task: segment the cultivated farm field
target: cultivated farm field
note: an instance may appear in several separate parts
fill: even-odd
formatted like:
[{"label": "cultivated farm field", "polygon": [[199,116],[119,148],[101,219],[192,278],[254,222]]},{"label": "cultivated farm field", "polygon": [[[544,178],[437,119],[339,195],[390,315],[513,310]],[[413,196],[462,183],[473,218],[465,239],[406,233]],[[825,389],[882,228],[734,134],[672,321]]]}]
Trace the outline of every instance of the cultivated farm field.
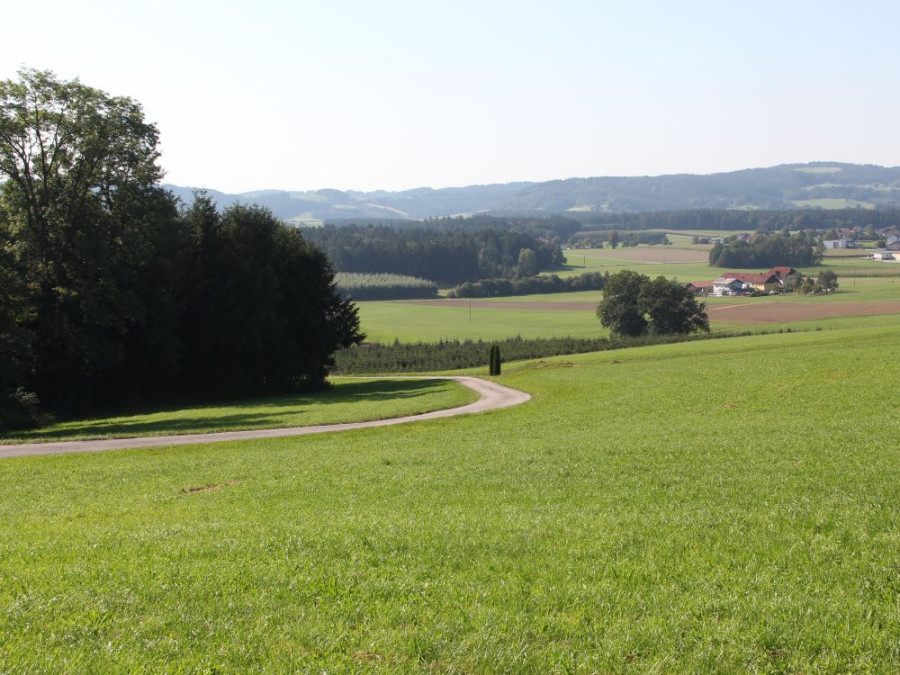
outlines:
[{"label": "cultivated farm field", "polygon": [[[677,244],[670,246],[640,246],[636,248],[565,250],[567,269],[557,273],[561,276],[572,276],[588,271],[613,273],[622,269],[632,269],[652,277],[659,275],[678,278],[683,281],[712,281],[728,269],[709,266],[708,261],[710,245]],[[831,269],[843,279],[875,277],[900,277],[900,263],[886,263],[867,259],[865,250],[828,250],[820,266],[797,268],[805,275],[817,275],[820,271]],[[743,270],[750,272],[765,271],[754,269]]]},{"label": "cultivated farm field", "polygon": [[842,328],[650,347],[506,365],[501,382],[534,394],[530,402],[510,410],[399,427],[290,439],[5,460],[0,471],[0,671],[7,672],[632,672],[896,672],[900,667],[900,426],[893,389],[900,373],[896,354],[900,317],[867,318]]},{"label": "cultivated farm field", "polygon": [[[594,337],[608,335],[596,317],[595,309],[602,296],[597,290],[581,292],[467,300],[372,302],[359,303],[362,328],[370,341],[433,342],[444,339],[501,339],[518,335],[524,338],[555,337]],[[782,296],[705,298],[713,331],[745,330],[752,327],[808,329],[825,326],[831,321],[847,317],[900,313],[900,279],[891,276],[869,277],[839,277],[840,291],[827,295],[807,296],[796,294]],[[651,276],[656,272],[638,267],[631,267]]]}]

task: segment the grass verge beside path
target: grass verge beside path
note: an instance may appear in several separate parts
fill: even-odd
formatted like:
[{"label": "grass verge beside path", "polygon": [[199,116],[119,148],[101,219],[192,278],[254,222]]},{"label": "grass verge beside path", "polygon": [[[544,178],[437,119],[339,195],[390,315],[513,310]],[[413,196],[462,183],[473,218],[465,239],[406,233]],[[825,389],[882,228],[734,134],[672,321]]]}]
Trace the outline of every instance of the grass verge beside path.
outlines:
[{"label": "grass verge beside path", "polygon": [[896,398],[898,325],[860,323],[859,328],[678,344],[509,364],[499,382],[534,394],[530,404],[492,413],[396,427],[290,439],[7,460],[0,477],[0,672],[674,672],[900,672],[900,448]]},{"label": "grass verge beside path", "polygon": [[477,400],[478,394],[455,382],[444,380],[405,380],[336,378],[332,388],[315,393],[264,398],[156,411],[129,415],[62,422],[40,429],[0,435],[1,443],[62,441],[230,431],[254,429],[296,427],[391,418],[462,406]]}]

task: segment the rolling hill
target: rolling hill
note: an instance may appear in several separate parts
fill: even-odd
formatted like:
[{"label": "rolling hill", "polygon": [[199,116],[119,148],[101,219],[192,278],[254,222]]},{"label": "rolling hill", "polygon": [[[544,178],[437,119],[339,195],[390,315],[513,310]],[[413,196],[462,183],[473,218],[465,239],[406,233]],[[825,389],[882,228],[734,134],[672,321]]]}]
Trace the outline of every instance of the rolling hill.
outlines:
[{"label": "rolling hill", "polygon": [[[237,202],[258,204],[270,208],[278,218],[297,223],[333,220],[419,219],[484,212],[507,214],[618,212],[639,212],[703,208],[726,209],[786,209],[810,207],[827,208],[873,208],[900,207],[900,167],[815,162],[804,164],[790,164],[705,175],[683,174],[658,176],[573,178],[536,183],[527,182],[435,189],[423,187],[400,192],[378,191],[369,192],[333,190],[295,191],[265,190],[236,194],[207,190],[220,208]],[[165,185],[182,199],[189,200],[194,189],[173,185]]]}]

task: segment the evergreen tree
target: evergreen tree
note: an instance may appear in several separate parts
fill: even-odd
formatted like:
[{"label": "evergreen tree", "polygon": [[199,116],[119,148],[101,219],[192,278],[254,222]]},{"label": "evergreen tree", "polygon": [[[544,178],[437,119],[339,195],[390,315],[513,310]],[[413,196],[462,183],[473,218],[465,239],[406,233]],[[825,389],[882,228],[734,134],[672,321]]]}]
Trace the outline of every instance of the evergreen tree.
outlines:
[{"label": "evergreen tree", "polygon": [[497,376],[501,374],[501,366],[500,349],[498,345],[492,345],[490,349],[489,360],[489,376]]},{"label": "evergreen tree", "polygon": [[183,386],[190,391],[229,393],[288,390],[308,386],[322,386],[334,350],[362,341],[355,305],[339,296],[333,284],[334,273],[324,253],[307,243],[297,229],[285,227],[265,208],[234,205],[219,216],[209,198],[200,194],[185,215],[194,247],[183,288],[185,311],[183,340],[185,352]]}]

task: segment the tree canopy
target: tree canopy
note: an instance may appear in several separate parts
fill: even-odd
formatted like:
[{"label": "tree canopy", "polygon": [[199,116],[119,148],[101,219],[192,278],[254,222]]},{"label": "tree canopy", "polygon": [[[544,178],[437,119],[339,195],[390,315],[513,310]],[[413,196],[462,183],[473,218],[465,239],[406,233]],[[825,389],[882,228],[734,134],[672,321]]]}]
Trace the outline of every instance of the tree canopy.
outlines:
[{"label": "tree canopy", "polygon": [[[346,272],[399,274],[454,284],[486,278],[509,277],[560,266],[565,262],[559,244],[551,244],[527,233],[506,229],[479,229],[461,226],[454,229],[452,220],[439,229],[429,224],[401,229],[384,226],[327,226],[305,229],[304,237],[323,248],[339,271]],[[520,266],[522,250],[531,250],[525,256],[525,266]]]},{"label": "tree canopy", "polygon": [[734,238],[715,244],[709,254],[710,265],[731,268],[744,268],[786,266],[803,266],[818,265],[821,261],[824,251],[814,236],[802,232],[792,235],[788,231],[775,234],[757,234],[748,241]]},{"label": "tree canopy", "polygon": [[174,392],[243,393],[322,383],[333,351],[361,339],[356,309],[334,293],[332,267],[323,253],[261,208],[234,207],[220,215],[202,195],[184,212],[170,193],[160,188],[156,128],[145,121],[140,104],[128,98],[114,97],[75,81],[59,81],[50,72],[22,70],[18,80],[0,83],[0,425],[35,394],[52,409],[74,412],[111,402],[121,403]]},{"label": "tree canopy", "polygon": [[698,302],[696,298],[682,283],[660,276],[652,280],[645,275],[629,270],[623,270],[609,276],[597,312],[603,326],[609,329],[615,335],[626,337],[636,337],[648,334],[654,335],[685,334],[709,331],[709,323],[704,303]]}]

